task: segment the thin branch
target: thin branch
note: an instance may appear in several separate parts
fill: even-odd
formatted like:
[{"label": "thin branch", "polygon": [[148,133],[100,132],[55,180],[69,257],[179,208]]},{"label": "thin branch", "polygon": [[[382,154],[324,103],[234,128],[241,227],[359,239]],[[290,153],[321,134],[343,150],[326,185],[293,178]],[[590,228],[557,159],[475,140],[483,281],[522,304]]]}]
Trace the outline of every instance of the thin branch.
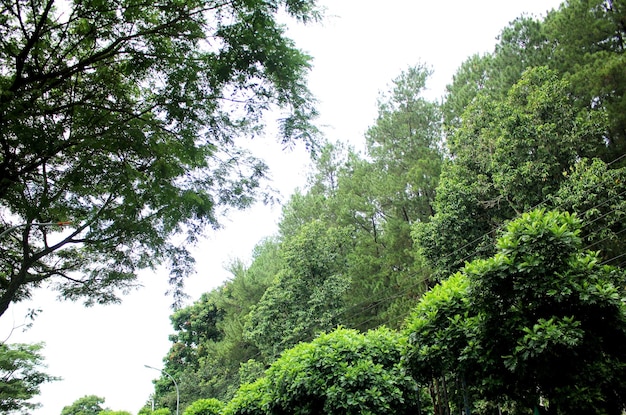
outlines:
[{"label": "thin branch", "polygon": [[[22,74],[26,60],[26,58],[39,39],[40,34],[43,27],[54,2],[53,0],[49,0],[46,5],[38,23],[36,25],[31,37],[29,38],[27,33],[24,31],[24,35],[27,40],[27,43],[18,55],[16,59],[16,69],[15,78],[9,90],[13,92],[17,91],[21,85],[22,79]],[[19,20],[23,30],[26,31],[20,17]],[[17,6],[19,11],[19,0]]]}]

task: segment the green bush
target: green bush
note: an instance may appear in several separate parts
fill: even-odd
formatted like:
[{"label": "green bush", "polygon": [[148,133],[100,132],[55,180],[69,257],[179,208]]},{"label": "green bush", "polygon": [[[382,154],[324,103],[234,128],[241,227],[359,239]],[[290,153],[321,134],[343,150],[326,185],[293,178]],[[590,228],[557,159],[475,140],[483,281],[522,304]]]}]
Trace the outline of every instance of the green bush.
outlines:
[{"label": "green bush", "polygon": [[255,415],[280,413],[307,414],[344,414],[349,415],[400,414],[414,414],[417,408],[416,385],[413,379],[407,375],[401,363],[401,357],[407,341],[401,334],[385,328],[381,328],[363,334],[353,330],[339,329],[327,334],[322,334],[310,343],[302,343],[286,351],[266,372],[264,377],[251,384],[242,386],[223,412],[228,415]]},{"label": "green bush", "polygon": [[197,400],[187,407],[183,413],[183,415],[219,415],[225,404],[217,399],[212,398],[210,399],[203,399]]}]

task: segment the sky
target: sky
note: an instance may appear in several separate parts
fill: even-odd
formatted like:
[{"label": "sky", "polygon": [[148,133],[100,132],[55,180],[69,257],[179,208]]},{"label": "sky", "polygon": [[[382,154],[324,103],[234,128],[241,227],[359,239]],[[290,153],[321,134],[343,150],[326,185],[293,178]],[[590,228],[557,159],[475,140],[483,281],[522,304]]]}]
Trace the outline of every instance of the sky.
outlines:
[{"label": "sky", "polygon": [[[498,34],[509,22],[524,13],[541,16],[561,2],[556,0],[450,0],[446,1],[402,0],[323,0],[319,3],[327,8],[324,22],[306,25],[290,24],[288,34],[300,48],[313,57],[313,67],[309,77],[309,86],[318,100],[319,124],[328,140],[349,142],[358,149],[363,149],[363,133],[375,122],[377,97],[390,86],[392,80],[410,66],[423,62],[434,71],[424,95],[432,100],[441,99],[456,70],[467,57],[493,51]],[[152,380],[160,376],[158,372],[143,365],[160,368],[170,345],[168,336],[173,333],[169,320],[171,299],[164,295],[167,289],[167,270],[161,269],[152,272],[142,272],[140,278],[143,288],[128,294],[119,305],[84,307],[79,303],[57,301],[53,292],[37,291],[31,302],[14,305],[0,320],[0,341],[32,343],[45,342],[44,354],[48,372],[63,379],[42,386],[41,393],[35,400],[43,405],[32,415],[59,415],[63,407],[86,395],[95,395],[105,398],[105,407],[135,414],[148,400],[153,390]],[[186,286],[192,302],[230,277],[225,268],[236,257],[248,262],[254,245],[262,239],[275,233],[281,210],[280,205],[270,206],[257,205],[245,211],[233,213],[225,219],[223,229],[211,233],[193,250],[197,263],[197,274],[189,279]],[[300,146],[291,151],[282,151],[281,147],[270,139],[252,143],[253,150],[266,159],[271,168],[273,180],[270,184],[281,192],[285,201],[296,187],[304,187],[309,162],[305,150]],[[29,307],[42,309],[31,328],[25,331],[20,326]]]}]

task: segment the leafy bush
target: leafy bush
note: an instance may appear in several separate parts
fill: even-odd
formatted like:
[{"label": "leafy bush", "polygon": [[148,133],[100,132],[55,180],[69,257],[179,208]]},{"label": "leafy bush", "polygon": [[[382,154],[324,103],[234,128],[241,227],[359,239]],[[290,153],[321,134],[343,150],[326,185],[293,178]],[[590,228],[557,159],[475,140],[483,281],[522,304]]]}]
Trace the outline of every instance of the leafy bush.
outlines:
[{"label": "leafy bush", "polygon": [[413,379],[407,375],[401,363],[401,357],[407,341],[401,334],[385,328],[380,328],[363,334],[356,331],[340,328],[330,333],[322,334],[310,343],[302,343],[286,351],[266,372],[264,377],[251,384],[243,385],[223,412],[228,415],[255,415],[280,413],[323,414],[411,414],[417,410],[416,385]]},{"label": "leafy bush", "polygon": [[182,415],[219,415],[224,406],[224,403],[216,399],[212,398],[210,399],[201,399],[194,402],[185,409]]}]

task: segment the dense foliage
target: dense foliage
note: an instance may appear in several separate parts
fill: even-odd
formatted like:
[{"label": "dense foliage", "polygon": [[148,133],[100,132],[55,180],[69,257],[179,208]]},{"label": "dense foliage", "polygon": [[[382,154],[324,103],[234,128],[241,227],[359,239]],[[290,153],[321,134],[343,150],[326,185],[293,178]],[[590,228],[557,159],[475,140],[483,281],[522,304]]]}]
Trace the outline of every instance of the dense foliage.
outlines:
[{"label": "dense foliage", "polygon": [[105,409],[101,406],[104,404],[105,399],[101,397],[94,395],[88,395],[80,398],[75,401],[70,405],[64,407],[61,412],[61,415],[99,415]]},{"label": "dense foliage", "polygon": [[396,413],[401,414],[414,414],[418,405],[415,382],[405,372],[400,361],[406,343],[400,334],[384,328],[362,334],[353,330],[339,329],[327,334],[322,334],[310,343],[302,343],[286,351],[269,367],[264,376],[253,383],[242,385],[224,411],[227,415],[295,413],[304,415],[311,414],[343,414],[347,415]]},{"label": "dense foliage", "polygon": [[0,343],[0,411],[7,413],[14,411],[30,410],[40,406],[30,399],[39,394],[40,384],[56,380],[58,379],[41,371],[45,368],[43,361],[43,357],[40,352],[43,346],[42,344],[14,344]]},{"label": "dense foliage", "polygon": [[[164,360],[189,392],[185,404],[201,397],[231,401],[226,412],[256,414],[289,412],[348,413],[355,409],[335,406],[321,390],[358,401],[347,382],[335,384],[331,372],[350,369],[352,362],[338,351],[328,377],[315,378],[306,360],[315,354],[321,371],[325,357],[314,351],[332,336],[339,342],[383,326],[400,330],[399,344],[408,341],[403,361],[420,391],[419,408],[424,413],[527,413],[536,409],[553,413],[621,413],[626,399],[622,345],[625,327],[624,263],[626,196],[624,43],[626,7],[625,1],[571,0],[541,19],[523,15],[504,28],[492,53],[469,57],[458,69],[441,104],[421,97],[431,70],[421,63],[402,72],[379,98],[377,119],[365,134],[366,149],[362,154],[340,143],[328,143],[316,154],[307,187],[296,192],[284,207],[278,234],[260,244],[249,265],[236,261],[231,267],[233,278],[183,312],[206,317],[202,330],[176,324],[171,354]],[[172,390],[159,381],[156,393],[162,404],[172,408]],[[370,370],[359,375],[366,381],[379,382],[387,375]],[[193,344],[186,340],[201,332],[213,335]],[[181,350],[194,358],[186,365],[177,360]],[[388,409],[368,407],[364,411],[389,414]]]},{"label": "dense foliage", "polygon": [[547,402],[551,413],[592,413],[621,414],[626,406],[626,383],[623,375],[626,358],[622,345],[626,335],[626,308],[624,304],[626,272],[618,268],[602,265],[596,252],[583,250],[580,235],[581,221],[572,215],[554,211],[534,210],[509,223],[497,242],[496,254],[492,258],[475,260],[423,297],[410,318],[406,328],[411,344],[407,357],[414,375],[424,383],[436,377],[459,379],[465,404],[469,405],[472,395],[503,403],[513,401],[527,408],[534,408],[542,399]]},{"label": "dense foliage", "polygon": [[185,409],[183,415],[219,415],[224,407],[224,403],[216,399],[212,398],[210,399],[200,399],[194,402]]},{"label": "dense foliage", "polygon": [[[219,227],[219,216],[225,209],[246,207],[265,194],[262,184],[268,166],[243,149],[242,139],[259,135],[263,116],[271,107],[281,110],[279,132],[285,145],[301,139],[309,146],[315,145],[312,100],[303,80],[310,58],[296,48],[276,19],[280,13],[305,22],[318,17],[314,0],[242,1],[167,0],[156,2],[140,0],[100,0],[56,2],[52,0],[4,0],[0,2],[0,224],[3,234],[0,267],[0,316],[12,302],[28,298],[33,288],[46,282],[66,299],[84,299],[87,304],[117,301],[119,295],[135,285],[136,271],[168,263],[175,301],[181,301],[183,279],[192,269],[193,260],[187,247],[195,242],[207,227]],[[72,222],[63,230],[39,223]],[[174,235],[187,243],[173,242]]]},{"label": "dense foliage", "polygon": [[[277,234],[259,243],[249,262],[234,260],[229,266],[232,279],[172,314],[172,346],[164,360],[166,371],[178,382],[184,414],[253,414],[524,413],[533,412],[621,415],[626,408],[626,310],[625,305],[626,191],[626,2],[622,0],[568,0],[541,19],[523,15],[504,28],[492,53],[469,57],[458,69],[441,104],[422,97],[431,71],[424,63],[405,69],[378,98],[378,116],[366,131],[364,152],[330,140],[316,149],[308,184],[285,203]],[[299,140],[316,147],[312,100],[303,81],[310,61],[286,36],[278,20],[287,15],[304,22],[318,18],[315,0],[234,0],[92,1],[0,0],[0,203],[1,209],[0,316],[12,302],[29,298],[32,289],[47,283],[64,298],[107,303],[135,285],[136,271],[169,263],[173,293],[181,300],[183,279],[194,264],[188,249],[228,208],[241,208],[269,195],[262,186],[268,166],[244,150],[243,138],[258,136],[267,110],[282,108],[279,128],[284,145]],[[53,378],[41,372],[40,346],[0,345],[0,411],[27,409],[40,384]],[[177,395],[170,377],[155,381],[155,412],[145,407],[140,413],[174,413]],[[64,409],[62,414],[111,413],[98,396],[87,396]],[[71,221],[63,230],[48,224]]]},{"label": "dense foliage", "polygon": [[[64,407],[61,412],[61,415],[133,415],[127,411],[118,411],[103,407],[105,400],[104,398],[94,395],[86,395],[76,400],[70,405]],[[150,411],[150,415],[169,415],[169,409],[163,409],[159,411]],[[139,411],[140,415],[145,412]]]}]

